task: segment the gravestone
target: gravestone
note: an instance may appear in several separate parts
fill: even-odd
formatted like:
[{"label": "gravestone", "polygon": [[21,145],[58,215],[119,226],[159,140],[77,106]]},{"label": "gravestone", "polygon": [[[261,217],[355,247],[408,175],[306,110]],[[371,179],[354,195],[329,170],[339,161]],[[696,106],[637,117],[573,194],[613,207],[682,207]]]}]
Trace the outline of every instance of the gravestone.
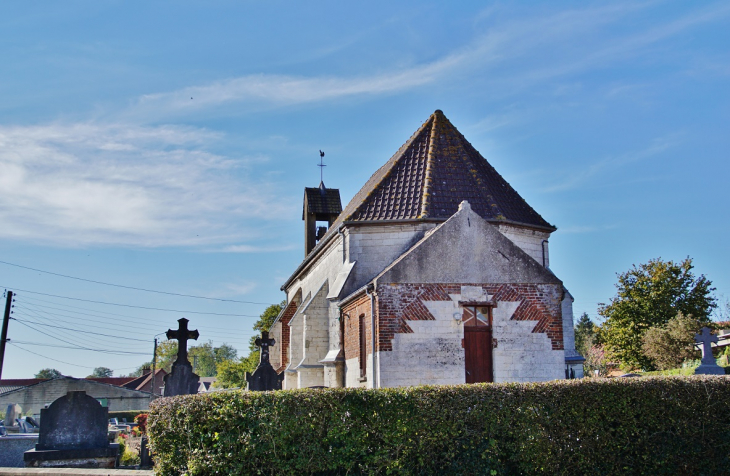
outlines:
[{"label": "gravestone", "polygon": [[695,341],[699,344],[701,344],[702,356],[701,365],[695,370],[695,374],[705,374],[724,375],[725,373],[724,368],[717,365],[715,358],[713,357],[711,343],[718,343],[718,336],[711,334],[709,327],[703,327],[700,334],[695,334]]},{"label": "gravestone", "polygon": [[8,404],[4,422],[5,427],[13,426],[17,425],[16,419],[22,417],[22,407],[18,403],[14,404]]},{"label": "gravestone", "polygon": [[114,468],[119,448],[117,444],[110,444],[108,440],[108,408],[102,407],[99,402],[84,391],[72,391],[56,400],[47,408],[41,410],[41,426],[38,441],[34,450],[27,451],[24,455],[25,467]]},{"label": "gravestone", "polygon": [[178,340],[178,351],[176,361],[174,362],[170,373],[164,376],[164,387],[163,396],[171,396],[193,394],[198,393],[199,381],[199,376],[193,372],[192,366],[187,357],[187,341],[190,339],[197,340],[199,333],[197,330],[192,331],[188,330],[188,321],[185,317],[178,320],[179,324],[178,330],[169,329],[166,334],[168,339],[174,339]]},{"label": "gravestone", "polygon": [[269,347],[275,345],[275,340],[268,337],[268,332],[264,331],[260,338],[256,338],[255,345],[260,348],[260,362],[253,374],[246,373],[247,389],[253,391],[281,390],[284,374],[277,374],[270,363],[269,356]]}]

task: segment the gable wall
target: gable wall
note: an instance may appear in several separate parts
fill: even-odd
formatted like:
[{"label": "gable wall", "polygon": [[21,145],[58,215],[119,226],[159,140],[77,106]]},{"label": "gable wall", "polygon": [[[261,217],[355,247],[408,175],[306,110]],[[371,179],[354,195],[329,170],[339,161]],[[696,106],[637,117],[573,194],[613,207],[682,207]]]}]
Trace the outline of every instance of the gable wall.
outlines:
[{"label": "gable wall", "polygon": [[462,310],[458,305],[464,287],[478,288],[495,300],[493,336],[498,345],[493,351],[494,377],[496,382],[530,382],[564,378],[564,362],[561,303],[562,284],[533,284],[427,283],[415,284],[389,283],[377,285],[377,296],[379,337],[376,357],[380,385],[385,387],[427,384],[457,384],[465,382],[463,339],[463,324],[453,318],[455,313],[461,314]]}]

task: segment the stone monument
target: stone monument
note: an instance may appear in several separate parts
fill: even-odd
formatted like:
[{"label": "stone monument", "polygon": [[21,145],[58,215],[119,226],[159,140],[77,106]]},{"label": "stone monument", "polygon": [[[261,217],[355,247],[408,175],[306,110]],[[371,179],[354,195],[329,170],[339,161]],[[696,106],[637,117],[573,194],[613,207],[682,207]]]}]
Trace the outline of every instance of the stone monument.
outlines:
[{"label": "stone monument", "polygon": [[164,386],[163,397],[171,396],[193,394],[198,393],[199,381],[200,377],[193,372],[192,366],[187,357],[187,343],[188,339],[198,340],[199,332],[196,330],[192,331],[188,330],[188,321],[185,317],[178,320],[179,324],[178,330],[169,329],[166,334],[168,339],[174,339],[178,340],[178,351],[176,361],[174,362],[170,373],[164,376]]},{"label": "stone monument", "polygon": [[108,440],[108,408],[102,407],[99,402],[84,391],[69,391],[67,395],[57,399],[47,408],[41,410],[41,425],[39,437],[35,449],[24,453],[25,467],[90,468],[114,468],[119,448],[117,444],[110,444]]},{"label": "stone monument", "polygon": [[283,374],[277,374],[270,363],[269,356],[269,347],[275,345],[275,340],[268,337],[268,332],[263,331],[261,337],[256,339],[255,345],[260,348],[260,362],[253,374],[246,373],[247,389],[253,391],[281,390],[282,386]]},{"label": "stone monument", "polygon": [[725,373],[724,368],[720,367],[713,356],[711,344],[718,342],[718,336],[711,334],[709,327],[703,327],[700,333],[695,335],[695,341],[701,345],[702,356],[701,365],[695,370],[695,374],[703,374],[724,375]]},{"label": "stone monument", "polygon": [[22,417],[22,407],[18,403],[14,404],[10,404],[7,406],[7,410],[5,415],[4,424],[5,427],[9,427],[17,425],[16,419]]}]

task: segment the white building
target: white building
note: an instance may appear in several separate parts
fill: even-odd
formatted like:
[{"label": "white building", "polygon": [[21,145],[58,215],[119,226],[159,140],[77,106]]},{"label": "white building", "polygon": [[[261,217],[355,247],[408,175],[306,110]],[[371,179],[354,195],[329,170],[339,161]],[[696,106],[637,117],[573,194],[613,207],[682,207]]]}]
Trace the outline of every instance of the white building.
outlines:
[{"label": "white building", "polygon": [[305,189],[303,218],[305,222],[305,258],[283,286],[288,303],[269,332],[278,342],[271,352],[271,364],[285,374],[284,388],[361,386],[370,388],[425,384],[451,384],[481,382],[529,382],[582,376],[582,359],[574,350],[572,298],[558,278],[550,271],[548,241],[555,228],[543,219],[465,139],[438,109],[342,209],[338,190],[321,187]]}]

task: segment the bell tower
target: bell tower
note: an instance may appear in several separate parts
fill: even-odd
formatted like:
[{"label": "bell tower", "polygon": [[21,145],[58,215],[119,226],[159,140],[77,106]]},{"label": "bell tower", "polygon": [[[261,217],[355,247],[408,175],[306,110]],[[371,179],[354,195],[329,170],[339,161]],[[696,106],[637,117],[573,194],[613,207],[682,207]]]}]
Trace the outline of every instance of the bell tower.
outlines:
[{"label": "bell tower", "polygon": [[316,245],[324,236],[331,225],[342,211],[341,199],[338,189],[327,189],[322,181],[318,188],[305,188],[303,207],[303,219],[305,223],[305,256],[307,256]]}]

